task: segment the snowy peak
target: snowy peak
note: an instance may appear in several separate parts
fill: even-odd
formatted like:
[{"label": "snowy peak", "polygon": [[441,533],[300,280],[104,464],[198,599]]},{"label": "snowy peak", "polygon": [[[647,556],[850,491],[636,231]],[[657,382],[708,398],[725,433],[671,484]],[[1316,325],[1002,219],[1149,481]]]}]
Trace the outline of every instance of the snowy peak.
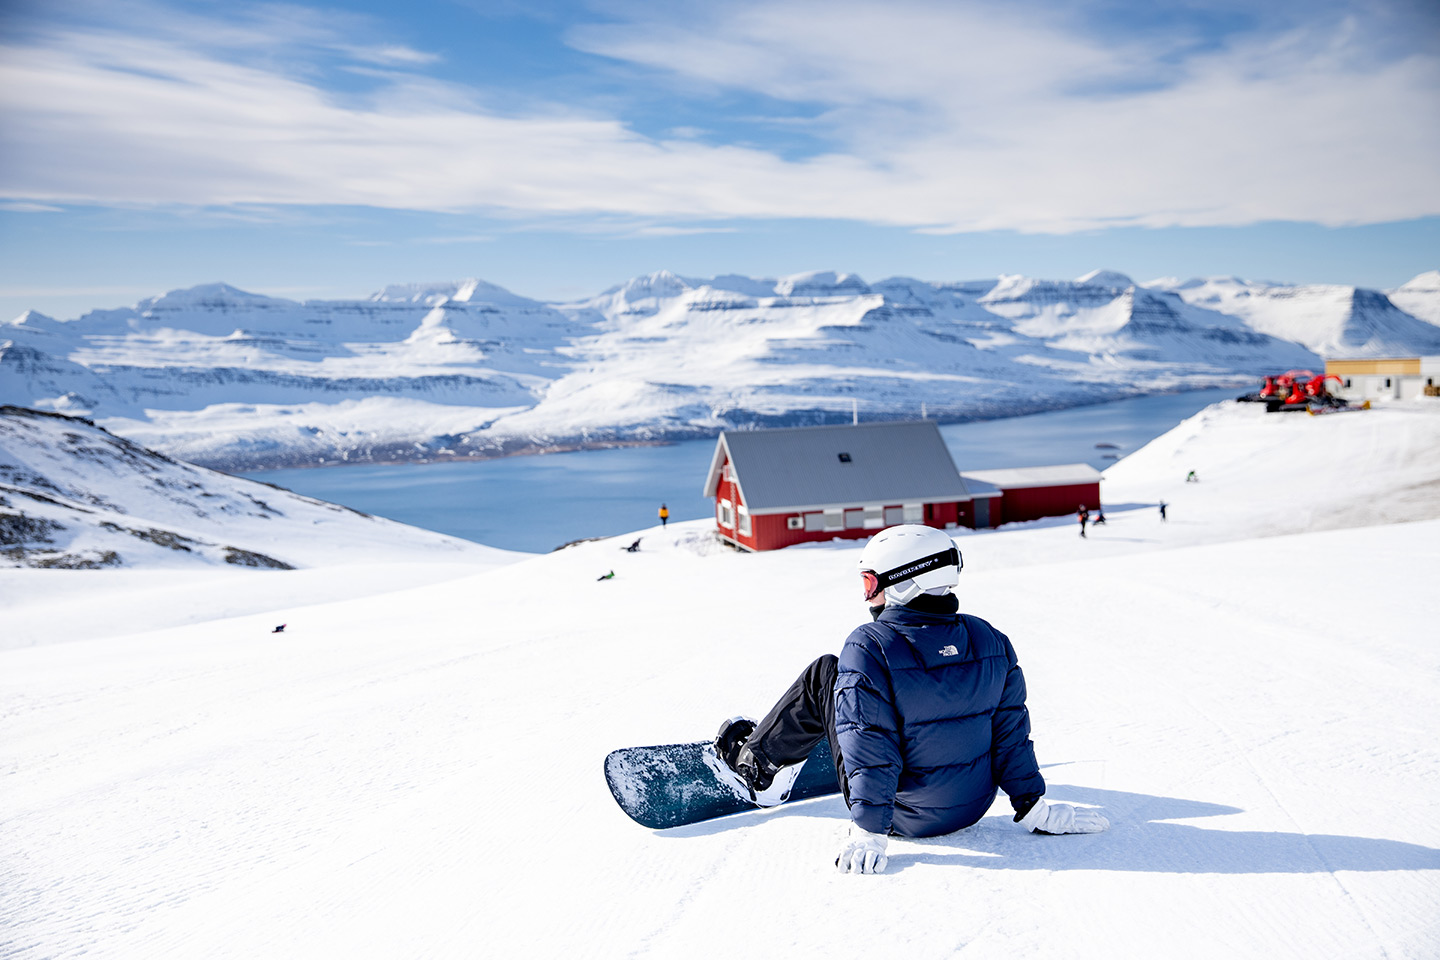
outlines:
[{"label": "snowy peak", "polygon": [[474,278],[451,282],[398,284],[388,285],[368,298],[369,302],[419,304],[437,306],[448,302],[465,303],[482,303],[525,308],[540,307],[538,302],[515,294],[505,288]]},{"label": "snowy peak", "polygon": [[224,283],[218,282],[170,291],[160,296],[141,300],[135,309],[143,316],[148,316],[196,310],[217,311],[249,310],[279,307],[294,307],[296,302],[248,292]]},{"label": "snowy peak", "polygon": [[1122,290],[1136,285],[1134,281],[1126,275],[1117,271],[1103,270],[1095,270],[1076,279],[1075,283],[1083,285],[1103,287],[1114,290]]},{"label": "snowy peak", "polygon": [[712,290],[737,294],[743,297],[758,298],[776,296],[776,282],[774,279],[759,279],[732,274],[715,277],[703,284]]},{"label": "snowy peak", "polygon": [[[1322,357],[1370,357],[1440,353],[1440,331],[1400,307],[1382,292],[1338,285],[1271,286],[1219,277],[1177,292],[1189,303],[1239,317],[1254,330],[1303,345]],[[1417,305],[1431,303],[1440,308],[1440,302],[1421,294],[1415,298]]]},{"label": "snowy peak", "polygon": [[1433,325],[1440,325],[1440,269],[1421,273],[1400,287],[1389,292],[1389,298],[1396,306],[1421,320]]},{"label": "snowy peak", "polygon": [[774,288],[776,295],[788,297],[836,297],[865,295],[871,292],[869,287],[858,275],[829,271],[817,271],[797,274],[783,278],[776,283]]},{"label": "snowy peak", "polygon": [[695,284],[668,271],[663,270],[641,277],[634,278],[617,289],[618,298],[628,303],[650,300],[668,299],[681,296],[694,288]]},{"label": "snowy peak", "polygon": [[0,326],[21,327],[32,329],[51,329],[60,322],[49,316],[34,310],[28,310],[19,316],[9,321],[0,322]]},{"label": "snowy peak", "polygon": [[1421,273],[1392,292],[1440,294],[1440,270],[1434,270]]}]

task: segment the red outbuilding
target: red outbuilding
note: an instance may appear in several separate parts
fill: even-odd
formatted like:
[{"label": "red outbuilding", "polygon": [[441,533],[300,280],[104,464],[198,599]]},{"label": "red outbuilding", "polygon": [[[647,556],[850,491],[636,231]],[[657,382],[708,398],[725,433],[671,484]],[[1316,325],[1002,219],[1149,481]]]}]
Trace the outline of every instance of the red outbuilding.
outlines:
[{"label": "red outbuilding", "polygon": [[988,526],[992,526],[1076,513],[1082,506],[1093,512],[1101,505],[1100,494],[1101,473],[1085,463],[1048,466],[966,471],[961,476],[976,495],[983,491],[998,491]]}]

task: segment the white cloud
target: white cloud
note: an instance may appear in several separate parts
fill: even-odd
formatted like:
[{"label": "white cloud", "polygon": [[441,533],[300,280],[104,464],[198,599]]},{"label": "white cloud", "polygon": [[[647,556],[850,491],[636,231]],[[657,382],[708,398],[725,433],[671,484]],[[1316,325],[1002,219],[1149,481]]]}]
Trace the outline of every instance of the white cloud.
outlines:
[{"label": "white cloud", "polygon": [[[1263,38],[1187,55],[1126,40],[1095,41],[1058,20],[1049,23],[998,8],[903,2],[886,4],[786,2],[721,6],[705,20],[627,23],[572,32],[577,46],[698,82],[813,105],[835,149],[824,155],[789,161],[763,147],[701,143],[680,133],[665,141],[643,137],[614,117],[584,115],[562,107],[518,117],[486,111],[479,92],[403,71],[434,59],[410,48],[344,44],[289,7],[284,17],[352,57],[392,68],[372,75],[379,90],[363,99],[333,96],[308,78],[255,62],[238,63],[190,38],[204,33],[194,25],[152,36],[74,31],[0,49],[0,192],[14,201],[221,205],[351,204],[451,212],[487,210],[550,216],[603,215],[650,220],[812,217],[848,218],[936,231],[992,229],[1067,231],[1114,225],[1221,225],[1280,219],[1337,224],[1396,220],[1440,213],[1440,59],[1423,53],[1376,63],[1357,34],[1341,25]],[[254,46],[263,31],[251,25],[229,42]]]}]

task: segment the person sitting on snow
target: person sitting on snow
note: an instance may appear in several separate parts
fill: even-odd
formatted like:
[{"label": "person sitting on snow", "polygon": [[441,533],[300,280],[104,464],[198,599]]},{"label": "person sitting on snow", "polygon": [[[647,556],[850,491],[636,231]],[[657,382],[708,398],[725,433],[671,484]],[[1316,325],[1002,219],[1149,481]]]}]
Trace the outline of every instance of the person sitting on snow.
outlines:
[{"label": "person sitting on snow", "polygon": [[827,737],[851,821],[835,864],[845,873],[880,873],[886,868],[888,836],[925,837],[950,833],[979,822],[1003,788],[1022,827],[1040,834],[1094,833],[1108,829],[1108,822],[1098,811],[1043,800],[1046,787],[1032,748],[1024,679],[1010,641],[984,620],[961,612],[953,591],[964,562],[952,539],[942,531],[914,523],[884,529],[867,543],[860,560],[864,596],[875,622],[858,626],[846,640],[839,656],[825,655],[812,662],[759,723],[740,716],[723,723],[706,760],[738,793],[762,807],[783,802],[813,747]]}]

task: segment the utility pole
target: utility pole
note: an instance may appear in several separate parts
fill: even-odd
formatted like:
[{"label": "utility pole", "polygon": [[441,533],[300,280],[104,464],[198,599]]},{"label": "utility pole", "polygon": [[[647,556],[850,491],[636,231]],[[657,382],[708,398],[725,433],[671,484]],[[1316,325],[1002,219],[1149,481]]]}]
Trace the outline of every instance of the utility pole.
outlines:
[{"label": "utility pole", "polygon": [[852,425],[858,425],[858,401],[856,398],[852,398]]}]

